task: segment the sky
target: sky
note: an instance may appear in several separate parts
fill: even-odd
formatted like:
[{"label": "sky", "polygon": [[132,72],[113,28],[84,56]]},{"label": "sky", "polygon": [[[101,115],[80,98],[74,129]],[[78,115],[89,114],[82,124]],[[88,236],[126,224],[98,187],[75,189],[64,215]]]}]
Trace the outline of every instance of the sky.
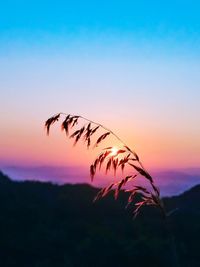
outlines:
[{"label": "sky", "polygon": [[[82,144],[73,149],[71,142],[59,131],[59,126],[54,129],[49,138],[44,134],[44,121],[55,113],[62,112],[81,115],[105,125],[118,134],[123,140],[137,151],[145,165],[151,169],[171,169],[198,168],[200,164],[200,125],[199,121],[200,79],[200,19],[199,15],[200,5],[199,1],[116,1],[19,1],[10,0],[1,2],[0,15],[0,116],[1,120],[0,135],[0,166],[88,166],[96,152],[86,150]],[[117,140],[110,140],[115,146]]]}]

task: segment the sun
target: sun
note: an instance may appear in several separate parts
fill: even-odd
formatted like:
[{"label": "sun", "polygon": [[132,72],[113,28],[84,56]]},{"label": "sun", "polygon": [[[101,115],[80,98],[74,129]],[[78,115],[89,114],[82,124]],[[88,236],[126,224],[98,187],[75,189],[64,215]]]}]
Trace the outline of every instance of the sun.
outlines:
[{"label": "sun", "polygon": [[116,156],[118,151],[118,148],[116,147],[112,147],[111,150],[110,156]]}]

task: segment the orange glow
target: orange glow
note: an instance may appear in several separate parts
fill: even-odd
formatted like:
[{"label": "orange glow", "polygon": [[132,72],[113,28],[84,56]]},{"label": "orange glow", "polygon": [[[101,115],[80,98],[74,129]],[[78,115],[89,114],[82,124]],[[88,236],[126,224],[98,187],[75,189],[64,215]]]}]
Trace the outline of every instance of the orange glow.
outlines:
[{"label": "orange glow", "polygon": [[[49,138],[43,129],[43,122],[48,115],[42,119],[38,120],[34,117],[26,121],[22,117],[17,123],[11,120],[12,113],[10,117],[6,117],[6,121],[5,126],[0,129],[0,161],[1,165],[45,165],[58,166],[75,165],[87,167],[91,164],[98,154],[106,147],[112,146],[112,152],[111,156],[115,156],[117,148],[121,148],[121,144],[112,136],[105,140],[97,148],[88,150],[82,141],[74,147],[71,139],[67,138],[65,134],[60,131],[60,125],[56,124],[51,130]],[[178,130],[161,128],[157,129],[150,125],[140,125],[135,119],[133,128],[126,120],[120,121],[120,125],[115,119],[110,120],[105,115],[105,125],[108,126],[122,138],[129,147],[136,151],[144,165],[148,169],[168,169],[200,166],[200,142],[198,142],[198,135],[199,131],[182,133]],[[97,121],[104,121],[103,115],[101,118],[97,118]]]},{"label": "orange glow", "polygon": [[118,148],[114,146],[115,147],[112,147],[111,151],[110,156],[116,156],[118,151]]}]

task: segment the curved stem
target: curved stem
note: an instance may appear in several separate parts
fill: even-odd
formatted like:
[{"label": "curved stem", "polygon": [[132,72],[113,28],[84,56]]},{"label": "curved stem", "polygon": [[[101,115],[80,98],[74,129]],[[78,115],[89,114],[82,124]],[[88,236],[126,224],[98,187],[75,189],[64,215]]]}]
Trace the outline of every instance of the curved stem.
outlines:
[{"label": "curved stem", "polygon": [[[129,151],[135,158],[135,155],[137,155],[135,151],[128,147],[124,141],[116,134],[111,130],[103,125],[95,121],[89,119],[80,115],[72,115],[70,114],[72,117],[75,116],[98,126],[99,126],[105,130],[111,133],[119,142],[123,144],[124,147],[128,148],[127,151]],[[136,159],[136,160],[142,169],[151,176],[148,171],[147,171],[142,163],[139,159]],[[150,180],[151,187],[152,187],[154,192],[156,192],[155,187],[155,185]],[[158,204],[160,208],[165,214],[163,207],[163,206],[160,202],[160,200]],[[66,116],[69,114],[67,114],[62,112],[58,113]],[[159,195],[158,194],[158,198],[159,200]]]},{"label": "curved stem", "polygon": [[[116,134],[113,131],[101,124],[92,120],[88,119],[87,118],[80,115],[76,115],[76,116],[96,125],[101,127],[112,134],[114,137],[126,147],[128,147],[124,141]],[[134,150],[130,149],[130,151],[133,155],[136,154]],[[143,169],[144,169],[144,168],[141,162],[139,160],[138,162]],[[68,115],[68,114],[61,112],[58,114]],[[75,115],[71,115],[71,116],[75,116]]]}]

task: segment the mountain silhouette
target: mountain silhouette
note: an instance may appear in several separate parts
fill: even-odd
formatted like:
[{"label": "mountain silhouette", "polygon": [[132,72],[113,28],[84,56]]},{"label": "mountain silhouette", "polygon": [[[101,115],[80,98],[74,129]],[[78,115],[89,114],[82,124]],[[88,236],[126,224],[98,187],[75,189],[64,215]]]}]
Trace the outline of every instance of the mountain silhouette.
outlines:
[{"label": "mountain silhouette", "polygon": [[128,266],[136,266],[140,267],[147,266],[157,267],[173,265],[173,254],[171,250],[171,235],[174,239],[174,245],[180,266],[200,266],[199,242],[200,236],[200,185],[196,186],[180,195],[163,199],[167,211],[172,213],[169,221],[170,227],[170,234],[166,223],[158,210],[148,207],[144,208],[138,217],[133,221],[132,208],[124,209],[127,197],[125,193],[121,193],[119,200],[115,201],[112,194],[93,204],[93,200],[99,189],[86,184],[72,185],[56,185],[48,183],[26,181],[22,182],[12,181],[0,171],[0,266],[31,267],[67,267],[88,267],[113,266],[117,267]]}]

